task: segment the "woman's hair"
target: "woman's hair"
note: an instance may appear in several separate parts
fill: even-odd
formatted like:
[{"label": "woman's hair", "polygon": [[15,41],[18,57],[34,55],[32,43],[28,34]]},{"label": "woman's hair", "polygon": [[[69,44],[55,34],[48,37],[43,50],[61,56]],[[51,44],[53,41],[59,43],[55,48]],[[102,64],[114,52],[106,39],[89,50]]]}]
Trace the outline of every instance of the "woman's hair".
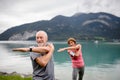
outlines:
[{"label": "woman's hair", "polygon": [[68,38],[67,42],[69,45],[70,41],[73,41],[76,45],[76,40],[75,39],[71,37],[72,38]]}]

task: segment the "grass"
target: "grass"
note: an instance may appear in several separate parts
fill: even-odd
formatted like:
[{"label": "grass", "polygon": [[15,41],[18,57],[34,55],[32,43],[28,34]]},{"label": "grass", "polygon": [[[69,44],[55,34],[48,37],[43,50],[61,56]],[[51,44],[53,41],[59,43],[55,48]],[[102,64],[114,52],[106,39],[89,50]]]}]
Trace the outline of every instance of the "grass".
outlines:
[{"label": "grass", "polygon": [[32,80],[32,77],[26,77],[24,78],[18,75],[10,75],[4,76],[6,75],[0,75],[0,80]]}]

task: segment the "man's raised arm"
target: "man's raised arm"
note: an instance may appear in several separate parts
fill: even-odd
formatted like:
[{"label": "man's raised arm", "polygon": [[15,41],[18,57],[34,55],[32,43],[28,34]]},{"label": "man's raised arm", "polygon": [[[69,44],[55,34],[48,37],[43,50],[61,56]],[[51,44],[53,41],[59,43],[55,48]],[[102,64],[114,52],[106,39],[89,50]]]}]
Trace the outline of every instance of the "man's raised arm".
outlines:
[{"label": "man's raised arm", "polygon": [[54,45],[52,44],[50,44],[50,50],[49,51],[46,55],[39,57],[36,58],[36,62],[40,65],[44,67],[44,65],[45,67],[51,58],[54,52]]}]

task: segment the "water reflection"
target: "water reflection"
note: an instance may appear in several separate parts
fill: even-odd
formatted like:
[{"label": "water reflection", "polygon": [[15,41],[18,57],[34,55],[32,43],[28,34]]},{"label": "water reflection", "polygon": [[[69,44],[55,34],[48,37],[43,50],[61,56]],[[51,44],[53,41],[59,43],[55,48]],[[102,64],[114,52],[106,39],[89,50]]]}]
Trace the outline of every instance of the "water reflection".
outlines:
[{"label": "water reflection", "polygon": [[[95,44],[91,42],[80,42],[82,45],[82,50],[85,63],[86,67],[85,68],[85,73],[84,80],[119,80],[120,78],[119,74],[120,72],[120,52],[120,43],[109,43],[107,42]],[[0,71],[7,72],[13,72],[15,71],[21,73],[27,73],[31,74],[32,72],[32,65],[29,57],[29,53],[15,52],[12,51],[12,48],[19,47],[28,47],[33,45],[37,43],[33,42],[28,42],[30,41],[24,42],[9,42],[2,41],[4,42],[0,42],[0,50],[1,48],[0,57]],[[62,80],[71,80],[72,69],[71,65],[71,61],[69,57],[69,56],[66,51],[59,53],[57,51],[59,48],[67,46],[68,45],[64,42],[58,43],[59,42],[54,42],[55,48],[54,58],[55,64],[55,74],[57,79]]]},{"label": "water reflection", "polygon": [[85,73],[84,80],[119,80],[120,78],[119,74],[120,72],[120,68],[119,70],[120,66],[120,60],[119,62],[113,65],[111,64],[95,65],[97,66],[88,67],[86,68]]}]

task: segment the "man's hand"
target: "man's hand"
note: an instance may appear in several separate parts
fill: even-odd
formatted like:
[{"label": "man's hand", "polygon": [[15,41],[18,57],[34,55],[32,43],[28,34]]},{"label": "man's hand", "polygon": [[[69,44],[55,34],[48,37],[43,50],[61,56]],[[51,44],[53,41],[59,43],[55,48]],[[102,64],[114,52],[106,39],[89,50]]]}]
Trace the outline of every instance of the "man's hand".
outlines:
[{"label": "man's hand", "polygon": [[27,52],[29,51],[29,48],[13,48],[12,51],[16,51]]},{"label": "man's hand", "polygon": [[54,51],[54,46],[51,42],[49,45],[50,47],[50,51],[48,52],[53,53]]}]

